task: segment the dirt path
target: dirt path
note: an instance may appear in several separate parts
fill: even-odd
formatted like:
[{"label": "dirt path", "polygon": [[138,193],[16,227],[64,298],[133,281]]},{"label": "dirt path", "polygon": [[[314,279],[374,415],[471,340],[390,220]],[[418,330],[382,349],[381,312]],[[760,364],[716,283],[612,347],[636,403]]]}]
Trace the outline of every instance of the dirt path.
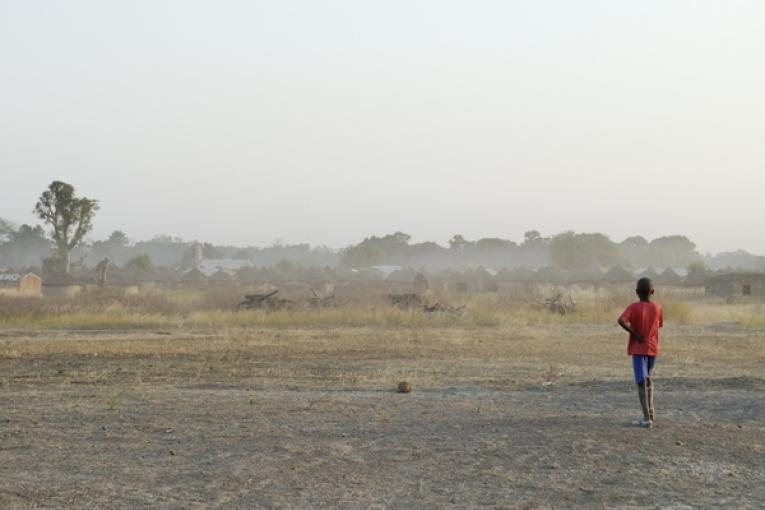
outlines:
[{"label": "dirt path", "polygon": [[765,503],[765,405],[762,398],[765,382],[759,378],[715,381],[680,380],[660,381],[660,420],[655,430],[635,430],[627,425],[637,407],[630,385],[599,381],[511,390],[468,387],[419,388],[407,396],[385,391],[272,390],[225,384],[185,384],[144,391],[124,390],[104,404],[99,388],[84,386],[5,389],[0,396],[0,505],[4,508],[125,508],[144,507],[201,508],[211,506],[242,508],[421,508],[621,506],[762,507]]},{"label": "dirt path", "polygon": [[[238,331],[219,335],[177,332],[171,335],[43,333],[28,337],[11,333],[0,340],[0,509],[29,508],[569,508],[760,508],[765,507],[765,407],[761,339],[743,332],[676,331],[657,377],[658,424],[652,431],[629,427],[639,408],[621,347],[617,350],[610,330],[569,326],[524,332],[435,330]],[[414,393],[403,395],[392,391],[404,375],[414,384]],[[702,352],[717,364],[710,368],[696,361]],[[571,335],[587,335],[588,343],[570,342]]]}]

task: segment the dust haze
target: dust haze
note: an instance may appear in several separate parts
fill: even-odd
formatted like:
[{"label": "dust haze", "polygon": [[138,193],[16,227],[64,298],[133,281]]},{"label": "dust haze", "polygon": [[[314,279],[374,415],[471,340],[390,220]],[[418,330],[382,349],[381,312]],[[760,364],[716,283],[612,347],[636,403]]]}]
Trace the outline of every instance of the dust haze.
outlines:
[{"label": "dust haze", "polygon": [[765,237],[762,232],[765,147],[765,4],[751,0],[599,1],[259,1],[193,2],[189,1],[0,1],[0,509],[52,508],[765,508],[765,377]]},{"label": "dust haze", "polygon": [[457,232],[473,239],[495,237],[521,241],[525,230],[603,232],[618,241],[631,236],[687,235],[703,253],[742,250],[764,254],[765,242],[754,234],[765,211],[762,203],[765,119],[763,37],[757,21],[765,14],[759,2],[646,2],[639,6],[616,3],[543,1],[530,6],[488,1],[470,5],[453,2],[392,2],[376,6],[354,2],[229,3],[215,8],[190,2],[140,2],[106,8],[95,2],[3,2],[0,20],[0,112],[0,168],[14,186],[2,186],[0,216],[18,224],[34,222],[29,200],[53,179],[64,180],[103,203],[92,237],[101,240],[117,229],[142,242],[162,234],[221,245],[268,246],[274,241],[344,248],[369,236],[404,231],[416,241],[445,243]]}]

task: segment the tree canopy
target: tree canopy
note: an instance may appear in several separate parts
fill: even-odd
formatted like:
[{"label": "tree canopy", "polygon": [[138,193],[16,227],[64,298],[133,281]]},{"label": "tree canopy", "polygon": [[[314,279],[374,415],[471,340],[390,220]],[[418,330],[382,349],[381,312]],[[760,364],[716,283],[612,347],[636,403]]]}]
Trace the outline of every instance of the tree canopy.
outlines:
[{"label": "tree canopy", "polygon": [[0,218],[0,240],[3,240],[9,234],[13,231],[13,225],[8,221],[2,218]]},{"label": "tree canopy", "polygon": [[74,186],[60,181],[52,181],[47,190],[42,193],[37,202],[34,210],[38,217],[51,227],[51,236],[56,245],[56,257],[60,262],[62,271],[67,274],[70,270],[70,251],[78,245],[92,228],[92,220],[99,207],[97,200],[84,197],[76,197]]},{"label": "tree canopy", "polygon": [[552,262],[562,268],[574,271],[586,271],[595,268],[610,268],[624,263],[624,258],[618,246],[605,235],[598,233],[583,233],[579,234],[569,231],[553,237],[550,243],[550,258]]},{"label": "tree canopy", "polygon": [[356,269],[365,268],[385,263],[386,259],[386,253],[379,245],[361,243],[361,244],[354,246],[348,248],[344,253],[341,260],[341,264],[347,268]]},{"label": "tree canopy", "polygon": [[145,254],[142,254],[135,257],[128,261],[125,265],[125,269],[150,273],[154,270],[154,266],[149,255]]}]

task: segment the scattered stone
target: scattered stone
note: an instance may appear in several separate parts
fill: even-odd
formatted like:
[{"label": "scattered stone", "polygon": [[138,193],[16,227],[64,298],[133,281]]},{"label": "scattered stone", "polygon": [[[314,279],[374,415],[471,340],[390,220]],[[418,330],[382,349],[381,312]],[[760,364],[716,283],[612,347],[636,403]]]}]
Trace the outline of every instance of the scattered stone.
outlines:
[{"label": "scattered stone", "polygon": [[398,393],[410,393],[412,390],[412,385],[408,382],[404,381],[399,383],[397,390]]}]

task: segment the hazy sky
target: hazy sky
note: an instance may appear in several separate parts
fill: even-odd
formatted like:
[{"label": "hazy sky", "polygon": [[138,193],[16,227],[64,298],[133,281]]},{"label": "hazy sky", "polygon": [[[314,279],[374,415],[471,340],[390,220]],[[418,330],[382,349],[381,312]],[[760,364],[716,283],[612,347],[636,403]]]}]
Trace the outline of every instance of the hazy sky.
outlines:
[{"label": "hazy sky", "polygon": [[765,254],[765,1],[644,1],[360,1],[69,1],[0,0],[0,216],[18,223],[35,221],[31,211],[38,194],[54,179],[69,181],[82,193],[102,201],[92,237],[100,239],[116,228],[139,240],[163,233],[218,243],[269,245],[275,239],[341,247],[369,235],[403,230],[418,240],[445,242],[453,233],[519,239],[531,227],[548,234],[568,230],[605,232],[617,241],[629,235],[688,234],[704,252],[742,248]]}]

